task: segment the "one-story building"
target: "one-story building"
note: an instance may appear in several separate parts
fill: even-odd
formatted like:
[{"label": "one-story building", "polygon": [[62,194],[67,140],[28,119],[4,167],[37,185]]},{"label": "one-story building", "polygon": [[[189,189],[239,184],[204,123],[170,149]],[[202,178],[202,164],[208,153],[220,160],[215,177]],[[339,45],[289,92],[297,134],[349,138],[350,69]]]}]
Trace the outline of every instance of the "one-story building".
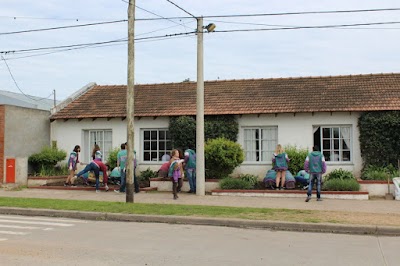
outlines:
[{"label": "one-story building", "polygon": [[[326,158],[329,170],[340,168],[352,171],[356,176],[360,175],[362,164],[359,139],[358,120],[361,113],[367,111],[400,110],[400,74],[371,74],[363,75],[257,79],[205,81],[205,115],[235,115],[239,125],[238,141],[245,151],[245,162],[235,170],[235,174],[248,173],[264,176],[266,171],[271,168],[271,156],[277,144],[292,145],[309,149],[314,145],[319,145]],[[51,141],[57,141],[57,146],[69,152],[77,144],[82,146],[81,161],[90,161],[90,152],[95,142],[99,144],[106,158],[110,150],[125,142],[127,134],[126,85],[100,85],[92,84],[84,88],[54,109],[51,118]],[[135,149],[137,153],[139,171],[149,168],[156,170],[161,164],[161,156],[172,149],[168,131],[169,120],[171,116],[196,115],[196,82],[190,82],[157,84],[135,85]]]},{"label": "one-story building", "polygon": [[40,151],[42,147],[50,145],[50,123],[49,118],[50,114],[50,110],[54,105],[54,101],[33,96],[5,91],[0,91],[0,184],[15,185],[27,185],[28,161],[29,156]]}]

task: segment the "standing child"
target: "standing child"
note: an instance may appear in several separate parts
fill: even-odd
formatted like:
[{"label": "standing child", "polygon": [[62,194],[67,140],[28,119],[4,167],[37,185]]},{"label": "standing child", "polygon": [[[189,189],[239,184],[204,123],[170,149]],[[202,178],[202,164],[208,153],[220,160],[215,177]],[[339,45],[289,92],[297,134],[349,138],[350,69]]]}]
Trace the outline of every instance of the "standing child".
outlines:
[{"label": "standing child", "polygon": [[76,145],[73,150],[70,154],[69,158],[68,163],[69,174],[66,181],[65,180],[64,186],[69,186],[67,185],[75,186],[72,181],[76,170],[77,168],[77,163],[79,163],[79,158],[80,146],[78,145]]},{"label": "standing child", "polygon": [[102,161],[102,156],[103,156],[101,151],[99,145],[95,144],[95,145],[92,152],[92,158],[93,160],[98,159],[96,160]]},{"label": "standing child", "polygon": [[184,160],[185,164],[185,168],[186,178],[187,178],[189,182],[190,190],[187,192],[190,193],[196,193],[196,154],[193,150],[189,149],[186,149],[184,155],[185,155]]},{"label": "standing child", "polygon": [[326,172],[326,164],[325,159],[321,152],[319,151],[319,147],[317,146],[313,146],[313,151],[307,155],[304,165],[304,170],[305,168],[306,172],[310,174],[309,184],[307,193],[307,197],[305,201],[306,202],[308,202],[311,198],[312,193],[312,189],[314,185],[314,182],[317,181],[317,201],[322,201],[321,196],[321,190],[322,174]]},{"label": "standing child", "polygon": [[273,156],[272,162],[275,164],[274,169],[276,172],[276,189],[285,189],[285,184],[286,170],[288,169],[288,165],[289,159],[283,148],[280,144],[278,144],[274,153]]},{"label": "standing child", "polygon": [[173,195],[174,200],[178,199],[178,195],[177,194],[180,190],[182,186],[183,171],[183,167],[182,165],[184,161],[183,159],[180,159],[179,155],[179,151],[175,148],[171,153],[172,158],[171,159],[171,164],[168,173],[168,177],[170,177],[172,182],[173,188]]}]

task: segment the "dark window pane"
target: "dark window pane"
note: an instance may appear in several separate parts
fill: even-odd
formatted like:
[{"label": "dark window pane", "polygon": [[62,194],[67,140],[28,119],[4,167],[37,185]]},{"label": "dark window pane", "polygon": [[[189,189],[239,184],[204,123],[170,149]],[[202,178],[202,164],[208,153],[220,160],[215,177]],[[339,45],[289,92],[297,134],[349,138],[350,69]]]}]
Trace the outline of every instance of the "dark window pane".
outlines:
[{"label": "dark window pane", "polygon": [[323,138],[330,138],[330,134],[331,130],[330,128],[324,128],[323,131]]},{"label": "dark window pane", "polygon": [[339,155],[339,151],[337,150],[336,149],[332,155],[334,157],[331,158],[333,162],[334,161],[340,161]]},{"label": "dark window pane", "polygon": [[166,139],[169,140],[170,140],[170,134],[168,130],[166,132]]},{"label": "dark window pane", "polygon": [[332,142],[334,142],[334,149],[339,149],[339,141],[340,140],[336,139]]},{"label": "dark window pane", "polygon": [[323,140],[323,149],[325,150],[329,150],[330,148],[330,140]]},{"label": "dark window pane", "polygon": [[157,131],[151,131],[151,140],[157,140]]},{"label": "dark window pane", "polygon": [[157,157],[157,152],[151,152],[151,160],[153,161],[157,161],[158,160]]},{"label": "dark window pane", "polygon": [[260,136],[259,135],[259,130],[255,130],[255,139],[258,140]]},{"label": "dark window pane", "polygon": [[157,150],[157,141],[151,141],[151,150]]},{"label": "dark window pane", "polygon": [[161,131],[163,130],[159,131],[159,138],[160,140],[164,140],[165,138],[165,134],[166,136],[165,131]]},{"label": "dark window pane", "polygon": [[350,156],[350,151],[343,151],[342,156],[342,161],[350,161],[351,157]]},{"label": "dark window pane", "polygon": [[158,160],[161,161],[162,159],[163,154],[164,156],[164,152],[159,152],[158,155],[159,153]]},{"label": "dark window pane", "polygon": [[150,153],[148,152],[144,152],[144,161],[150,161]]},{"label": "dark window pane", "polygon": [[349,149],[349,145],[348,147],[347,143],[350,144],[350,140],[348,139],[344,140],[342,140],[342,149],[347,150],[345,149]]},{"label": "dark window pane", "polygon": [[166,148],[168,151],[172,150],[172,145],[171,141],[167,141],[166,144]]},{"label": "dark window pane", "polygon": [[330,158],[330,152],[328,151],[324,151],[323,154],[325,158],[326,161],[331,161]]},{"label": "dark window pane", "polygon": [[150,150],[150,142],[149,141],[145,141],[144,144],[144,150]]},{"label": "dark window pane", "polygon": [[150,131],[144,131],[144,140],[150,140]]},{"label": "dark window pane", "polygon": [[339,138],[339,128],[333,128],[333,137],[335,138]]},{"label": "dark window pane", "polygon": [[165,142],[164,141],[160,141],[159,144],[159,150],[165,150]]}]

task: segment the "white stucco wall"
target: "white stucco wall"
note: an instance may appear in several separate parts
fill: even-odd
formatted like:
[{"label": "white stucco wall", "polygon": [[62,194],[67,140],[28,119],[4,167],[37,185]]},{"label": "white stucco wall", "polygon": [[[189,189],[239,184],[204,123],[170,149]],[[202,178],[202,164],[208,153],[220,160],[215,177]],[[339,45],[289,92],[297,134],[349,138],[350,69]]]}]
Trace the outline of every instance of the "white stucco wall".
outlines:
[{"label": "white stucco wall", "polygon": [[[127,121],[119,118],[109,120],[105,119],[97,119],[93,121],[92,119],[84,119],[80,121],[76,119],[70,119],[66,121],[62,120],[56,120],[51,123],[51,139],[52,141],[56,140],[59,148],[67,151],[68,155],[73,149],[76,144],[81,146],[80,162],[87,162],[87,158],[91,152],[92,147],[85,147],[84,134],[84,130],[112,130],[112,147],[120,147],[121,143],[127,142]],[[168,128],[169,122],[169,118],[163,117],[159,117],[155,119],[151,118],[147,118],[135,119],[135,139],[134,148],[137,152],[138,166],[138,171],[146,170],[149,166],[153,170],[158,170],[161,164],[156,162],[143,162],[140,151],[142,150],[143,137],[141,133],[141,129],[159,129]]]},{"label": "white stucco wall", "polygon": [[[351,125],[351,138],[352,162],[327,162],[327,172],[340,168],[351,171],[357,176],[360,175],[362,164],[359,141],[359,133],[357,125],[359,113],[341,112],[323,113],[277,114],[245,115],[237,117],[239,125],[239,134],[238,141],[243,147],[244,139],[244,128],[249,127],[278,126],[278,143],[282,145],[295,145],[300,148],[306,148],[311,151],[313,144],[313,126],[328,126]],[[244,173],[255,174],[261,178],[265,176],[266,171],[272,167],[272,162],[245,162],[235,170],[234,174],[238,175]]]},{"label": "white stucco wall", "polygon": [[[353,172],[356,176],[360,175],[362,164],[359,145],[359,134],[357,125],[359,113],[342,112],[342,113],[324,113],[280,114],[276,115],[272,114],[250,115],[237,116],[239,127],[239,131],[238,142],[243,146],[243,136],[244,128],[249,127],[274,126],[278,126],[278,143],[284,145],[295,145],[298,147],[308,148],[310,151],[313,144],[313,126],[328,126],[351,125],[351,142],[352,162],[327,162],[328,172],[339,167]],[[84,119],[80,121],[76,119],[65,120],[57,120],[51,123],[51,140],[57,140],[58,147],[70,152],[75,145],[81,145],[83,157],[88,151],[84,151],[84,130],[103,129],[112,130],[112,147],[119,147],[121,143],[125,142],[127,134],[126,120],[116,119],[106,120],[108,119]],[[142,171],[147,169],[158,170],[162,162],[143,162],[141,155],[143,140],[141,130],[146,129],[163,129],[168,128],[169,121],[169,117],[159,117],[155,119],[152,117],[147,118],[135,119],[135,150],[137,151],[138,165],[138,171]],[[248,173],[257,175],[261,178],[265,176],[266,171],[271,168],[271,162],[264,163],[245,162],[235,170],[234,174]]]}]

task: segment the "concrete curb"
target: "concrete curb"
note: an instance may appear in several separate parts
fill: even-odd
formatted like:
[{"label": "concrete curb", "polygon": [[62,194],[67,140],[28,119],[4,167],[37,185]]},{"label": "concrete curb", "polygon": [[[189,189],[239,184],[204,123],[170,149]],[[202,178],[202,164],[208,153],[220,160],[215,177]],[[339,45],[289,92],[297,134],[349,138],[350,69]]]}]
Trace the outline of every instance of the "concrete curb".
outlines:
[{"label": "concrete curb", "polygon": [[78,219],[89,220],[102,220],[109,221],[132,222],[164,223],[175,224],[205,225],[212,226],[222,226],[240,228],[265,229],[281,231],[310,232],[344,234],[365,235],[394,236],[400,236],[400,227],[382,226],[354,225],[333,224],[319,223],[300,223],[277,221],[269,221],[253,220],[210,218],[195,217],[175,216],[145,215],[133,214],[109,213],[89,212],[43,209],[17,208],[15,207],[0,207],[0,214],[20,215],[31,216],[41,216],[58,217]]}]

